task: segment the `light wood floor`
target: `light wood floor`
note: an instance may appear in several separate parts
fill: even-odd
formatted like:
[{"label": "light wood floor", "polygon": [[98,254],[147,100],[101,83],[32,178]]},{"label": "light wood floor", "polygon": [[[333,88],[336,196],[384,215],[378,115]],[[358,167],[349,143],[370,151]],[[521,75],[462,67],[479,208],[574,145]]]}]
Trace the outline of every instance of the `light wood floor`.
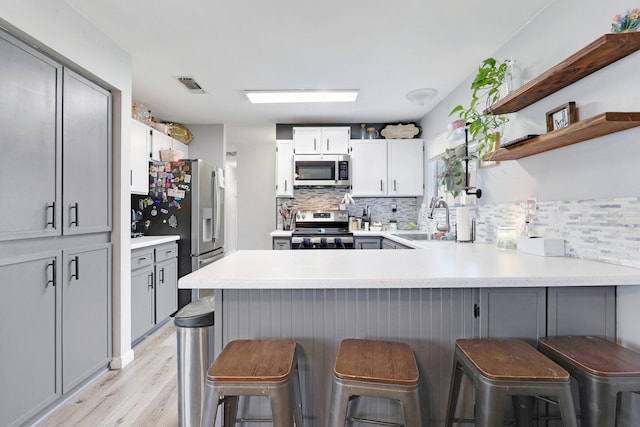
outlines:
[{"label": "light wood floor", "polygon": [[135,347],[135,360],[122,370],[106,372],[86,387],[42,421],[36,425],[42,427],[76,426],[99,427],[116,426],[121,427],[136,426],[178,427],[177,368],[176,337],[174,323],[170,321]]}]

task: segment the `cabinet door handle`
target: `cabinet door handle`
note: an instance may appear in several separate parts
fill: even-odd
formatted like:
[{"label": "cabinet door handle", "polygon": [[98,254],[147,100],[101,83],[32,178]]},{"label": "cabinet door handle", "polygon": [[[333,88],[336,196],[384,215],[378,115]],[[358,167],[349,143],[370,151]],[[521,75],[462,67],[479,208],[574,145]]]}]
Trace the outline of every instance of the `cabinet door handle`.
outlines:
[{"label": "cabinet door handle", "polygon": [[56,286],[56,260],[54,259],[48,263],[46,267],[47,271],[47,277],[46,286],[51,285],[54,287]]},{"label": "cabinet door handle", "polygon": [[161,274],[159,282],[163,284],[165,283],[164,270],[166,269],[162,268],[161,267],[160,272]]},{"label": "cabinet door handle", "polygon": [[380,183],[380,190],[382,193],[383,189],[383,181],[381,178]]},{"label": "cabinet door handle", "polygon": [[[70,221],[69,226],[76,225],[74,226],[78,227],[78,204],[77,202],[75,203],[69,207],[69,211]],[[72,209],[74,211],[74,215],[72,217],[71,213]],[[73,220],[70,219],[73,218]]]},{"label": "cabinet door handle", "polygon": [[154,274],[152,271],[148,276],[148,287],[149,289],[153,289],[154,285],[153,284],[154,279],[153,281]]},{"label": "cabinet door handle", "polygon": [[395,179],[393,180],[394,186],[394,192],[397,191],[397,184]]},{"label": "cabinet door handle", "polygon": [[[72,272],[74,273],[70,275],[70,280],[72,279],[79,280],[79,258],[80,257],[76,256],[70,260],[70,271],[74,271]],[[71,264],[73,264],[73,270],[71,268]]]},{"label": "cabinet door handle", "polygon": [[330,147],[329,141],[329,138],[327,136],[327,140],[326,149],[328,152]]},{"label": "cabinet door handle", "polygon": [[288,180],[285,179],[284,186],[284,191],[286,192],[288,188]]},{"label": "cabinet door handle", "polygon": [[314,138],[314,151],[318,150],[317,149],[317,144],[316,144],[317,142],[315,136]]},{"label": "cabinet door handle", "polygon": [[474,304],[473,310],[473,314],[474,318],[479,318],[480,314],[480,308],[478,304]]},{"label": "cabinet door handle", "polygon": [[49,225],[50,226],[55,229],[55,223],[56,217],[55,219],[56,214],[55,205],[55,201],[50,204],[47,205],[46,210],[47,211],[46,218],[49,216],[48,212],[51,208],[51,221],[46,221],[46,223],[45,227],[46,229]]}]

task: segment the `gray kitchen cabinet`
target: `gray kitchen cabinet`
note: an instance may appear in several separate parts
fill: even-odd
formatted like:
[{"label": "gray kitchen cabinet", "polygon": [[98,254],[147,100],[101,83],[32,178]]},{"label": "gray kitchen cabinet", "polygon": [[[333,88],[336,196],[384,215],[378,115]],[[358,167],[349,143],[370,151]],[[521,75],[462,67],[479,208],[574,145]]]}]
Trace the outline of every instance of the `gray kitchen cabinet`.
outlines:
[{"label": "gray kitchen cabinet", "polygon": [[563,287],[561,288],[548,288],[547,307],[547,336],[566,335],[595,335],[615,339],[616,303],[615,287]]},{"label": "gray kitchen cabinet", "polygon": [[155,320],[154,315],[154,252],[153,248],[144,248],[131,251],[131,266],[132,270],[131,277],[131,340],[135,341],[140,338],[148,331],[153,328]]},{"label": "gray kitchen cabinet", "polygon": [[539,337],[546,335],[546,288],[482,288],[480,292],[479,306],[474,313],[480,319],[480,338],[518,338],[523,339],[535,346]]},{"label": "gray kitchen cabinet", "polygon": [[157,326],[165,321],[177,308],[178,289],[177,284],[178,277],[177,270],[177,243],[169,243],[132,250],[131,255],[131,336],[132,342],[136,342],[145,336]]},{"label": "gray kitchen cabinet", "polygon": [[[11,142],[12,149],[4,152],[6,178],[3,185],[9,189],[3,199],[7,206],[20,206],[20,215],[11,215],[0,223],[0,240],[8,240],[111,231],[111,97],[110,93],[3,33],[0,36],[0,93],[0,139]],[[21,190],[28,188],[28,198]],[[24,162],[29,158],[29,166]]]},{"label": "gray kitchen cabinet", "polygon": [[291,248],[291,238],[289,237],[273,237],[272,240],[272,249],[275,250],[290,250]]},{"label": "gray kitchen cabinet", "polygon": [[410,247],[402,244],[392,240],[391,239],[383,238],[382,241],[382,249],[413,249]]},{"label": "gray kitchen cabinet", "polygon": [[0,30],[0,139],[12,146],[2,154],[5,161],[3,202],[15,213],[5,217],[0,225],[1,248],[0,275],[5,297],[0,304],[0,379],[0,425],[14,426],[31,423],[109,363],[111,356],[111,248],[109,232],[111,228],[111,97],[110,93]]},{"label": "gray kitchen cabinet", "polygon": [[64,69],[63,111],[63,234],[75,234],[111,231],[111,97],[109,92],[71,71]]},{"label": "gray kitchen cabinet", "polygon": [[381,249],[381,237],[354,237],[354,243],[355,249]]},{"label": "gray kitchen cabinet", "polygon": [[41,253],[0,260],[3,294],[11,296],[0,300],[0,335],[3,345],[0,354],[0,376],[3,380],[0,386],[0,425],[21,425],[109,364],[111,354],[111,251],[109,242],[75,249],[53,250]]},{"label": "gray kitchen cabinet", "polygon": [[[60,156],[61,136],[59,131],[61,118],[61,99],[56,95],[62,91],[62,66],[0,31],[0,111],[0,139],[3,143],[3,192],[3,202],[5,206],[19,208],[19,214],[5,215],[0,223],[0,240],[8,240],[59,235],[61,231],[59,225],[61,189],[57,184],[61,179]],[[28,188],[28,197],[21,189]]]},{"label": "gray kitchen cabinet", "polygon": [[155,277],[156,281],[155,286],[155,324],[160,323],[166,319],[177,310],[178,302],[178,289],[177,287],[178,275],[177,246],[175,242],[155,247]]},{"label": "gray kitchen cabinet", "polygon": [[91,375],[108,364],[111,353],[111,308],[109,303],[111,299],[111,256],[110,243],[78,249],[63,251],[63,276],[61,285],[62,297],[62,347],[63,351],[62,364],[62,392],[67,393]]},{"label": "gray kitchen cabinet", "polygon": [[60,281],[60,251],[48,252],[8,259],[0,259],[0,286],[3,296],[0,300],[0,337],[2,349],[0,355],[0,426],[18,426],[56,400],[61,394],[59,382],[61,350],[58,342],[60,335],[60,314],[56,309],[60,302],[60,287],[55,285]]}]

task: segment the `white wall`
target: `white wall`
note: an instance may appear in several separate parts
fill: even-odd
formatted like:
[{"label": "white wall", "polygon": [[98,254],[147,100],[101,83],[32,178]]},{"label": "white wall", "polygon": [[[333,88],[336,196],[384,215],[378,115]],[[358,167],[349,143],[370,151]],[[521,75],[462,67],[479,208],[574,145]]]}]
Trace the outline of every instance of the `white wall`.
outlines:
[{"label": "white wall", "polygon": [[275,125],[267,126],[230,126],[226,127],[228,147],[232,147],[237,153],[236,159],[237,163],[236,175],[237,181],[237,249],[272,249],[270,233],[276,228],[275,203]]},{"label": "white wall", "polygon": [[211,125],[186,125],[194,136],[189,145],[189,157],[193,159],[200,158],[217,167],[224,168],[226,147],[225,134],[225,127],[221,124],[213,124]]},{"label": "white wall", "polygon": [[[540,201],[574,200],[637,196],[636,173],[640,150],[640,127],[624,131],[515,161],[504,161],[497,167],[479,170],[478,185],[484,193],[478,205],[525,201],[528,196],[535,196]],[[521,65],[525,82],[560,62],[610,30],[610,23],[614,15],[634,6],[627,1],[615,0],[607,2],[596,0],[563,0],[554,2],[493,55],[500,60],[512,57]],[[508,140],[529,133],[546,133],[545,113],[569,101],[576,101],[579,119],[585,119],[605,111],[640,111],[637,96],[637,71],[640,67],[639,51],[518,112],[511,114],[511,122],[505,127],[504,138]],[[447,115],[455,105],[469,103],[471,78],[476,70],[469,70],[470,77],[426,116],[421,122],[426,142],[436,136],[455,118]],[[640,319],[634,308],[640,304],[640,287],[627,287],[618,291],[618,335],[621,342],[640,349],[640,334],[634,326]],[[485,58],[478,57],[478,65]]]},{"label": "white wall", "polygon": [[133,352],[130,345],[130,228],[129,207],[130,203],[129,184],[129,120],[131,112],[131,87],[132,63],[130,55],[93,27],[62,0],[6,0],[0,3],[0,25],[16,35],[31,42],[64,64],[111,89],[114,95],[113,170],[114,184],[113,192],[114,226],[112,235],[113,249],[113,356],[112,367],[119,368],[133,360]]}]

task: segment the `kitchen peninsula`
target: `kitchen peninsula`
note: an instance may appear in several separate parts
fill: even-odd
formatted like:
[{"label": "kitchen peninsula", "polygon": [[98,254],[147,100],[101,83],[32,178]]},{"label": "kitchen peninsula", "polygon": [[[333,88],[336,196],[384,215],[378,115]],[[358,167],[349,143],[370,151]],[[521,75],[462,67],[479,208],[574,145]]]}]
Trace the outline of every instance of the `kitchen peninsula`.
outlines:
[{"label": "kitchen peninsula", "polygon": [[[328,412],[333,363],[340,339],[350,337],[398,340],[411,344],[421,371],[421,394],[425,417],[434,425],[442,425],[447,402],[454,342],[461,337],[514,336],[534,342],[539,336],[563,334],[596,334],[615,338],[615,291],[617,286],[640,284],[640,270],[592,261],[560,257],[543,257],[498,249],[492,244],[427,241],[416,245],[417,250],[321,251],[238,251],[179,280],[180,288],[207,288],[216,290],[215,347],[216,354],[230,340],[241,338],[291,337],[299,343],[304,415],[308,425],[324,426]],[[372,411],[392,418],[398,415],[397,407],[375,403],[357,406],[366,415]],[[409,244],[406,240],[397,237],[398,242]]]}]

